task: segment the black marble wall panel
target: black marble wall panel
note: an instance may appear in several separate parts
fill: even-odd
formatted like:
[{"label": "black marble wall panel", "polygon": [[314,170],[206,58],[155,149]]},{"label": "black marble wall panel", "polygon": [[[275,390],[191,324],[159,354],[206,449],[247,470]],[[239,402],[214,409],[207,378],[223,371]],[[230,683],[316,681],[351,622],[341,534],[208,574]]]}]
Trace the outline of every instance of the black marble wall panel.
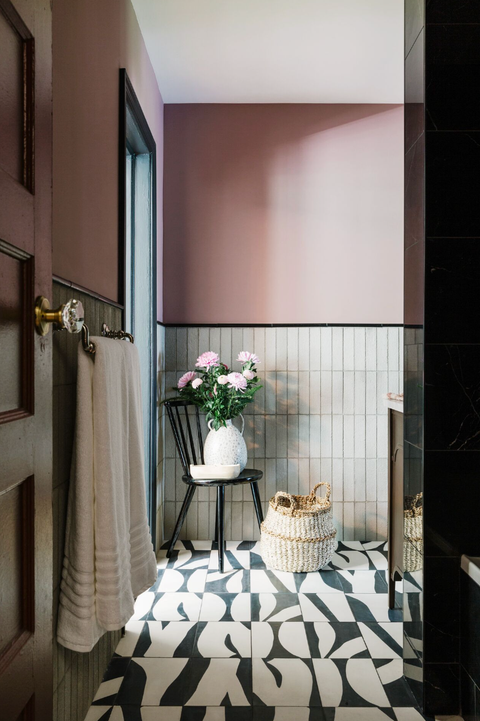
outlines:
[{"label": "black marble wall panel", "polygon": [[[477,519],[480,496],[480,299],[480,204],[477,199],[480,182],[480,7],[478,0],[427,0],[423,17],[422,1],[406,0],[405,58],[406,119],[405,196],[405,325],[415,327],[414,343],[405,330],[405,496],[423,493],[423,555],[414,574],[422,591],[415,600],[413,585],[405,582],[405,600],[411,608],[405,622],[405,672],[428,714],[456,714],[463,707],[464,718],[475,718],[477,689],[462,680],[471,677],[472,670],[461,666],[461,644],[467,631],[460,624],[460,554],[480,555],[480,536]],[[412,541],[407,539],[405,549],[412,551]],[[425,95],[420,93],[424,77]]]},{"label": "black marble wall panel", "polygon": [[427,239],[426,252],[428,260],[425,277],[425,298],[428,317],[427,340],[429,344],[441,343],[460,344],[480,343],[480,308],[480,237],[468,238],[447,238]]},{"label": "black marble wall panel", "polygon": [[461,664],[460,678],[461,692],[461,708],[464,721],[480,721],[480,627],[478,623],[478,619],[480,612],[480,587],[462,570],[461,575],[461,654],[460,658]]}]

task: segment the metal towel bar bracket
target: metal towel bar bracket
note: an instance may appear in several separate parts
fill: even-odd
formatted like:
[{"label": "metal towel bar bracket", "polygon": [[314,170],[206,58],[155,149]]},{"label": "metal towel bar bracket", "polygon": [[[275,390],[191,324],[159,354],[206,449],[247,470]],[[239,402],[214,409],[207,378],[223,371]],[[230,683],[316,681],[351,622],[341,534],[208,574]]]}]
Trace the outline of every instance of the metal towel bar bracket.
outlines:
[{"label": "metal towel bar bracket", "polygon": [[[128,340],[133,344],[134,343],[134,339],[133,335],[122,330],[115,331],[110,329],[105,323],[103,323],[101,333],[103,337]],[[82,341],[83,349],[88,353],[95,356],[96,350],[95,344],[90,339],[88,327],[84,323],[82,327]]]},{"label": "metal towel bar bracket", "polygon": [[128,339],[133,345],[134,341],[134,337],[133,335],[122,330],[117,331],[111,330],[104,322],[102,325],[102,336],[110,338],[121,339]]}]

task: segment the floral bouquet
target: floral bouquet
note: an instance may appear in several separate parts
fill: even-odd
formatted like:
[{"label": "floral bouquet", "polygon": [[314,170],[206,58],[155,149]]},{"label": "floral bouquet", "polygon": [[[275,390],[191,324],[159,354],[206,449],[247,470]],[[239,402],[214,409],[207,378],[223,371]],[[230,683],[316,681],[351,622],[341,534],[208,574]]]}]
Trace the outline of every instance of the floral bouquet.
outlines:
[{"label": "floral bouquet", "polygon": [[262,387],[259,383],[256,366],[261,361],[255,354],[245,351],[240,352],[237,359],[242,365],[242,372],[230,372],[229,367],[220,362],[218,354],[210,350],[200,355],[196,362],[197,371],[189,371],[180,378],[177,386],[181,399],[187,400],[195,404],[205,412],[207,423],[211,420],[214,429],[218,431],[221,426],[226,426],[226,421],[237,417],[253,399],[255,392]]}]

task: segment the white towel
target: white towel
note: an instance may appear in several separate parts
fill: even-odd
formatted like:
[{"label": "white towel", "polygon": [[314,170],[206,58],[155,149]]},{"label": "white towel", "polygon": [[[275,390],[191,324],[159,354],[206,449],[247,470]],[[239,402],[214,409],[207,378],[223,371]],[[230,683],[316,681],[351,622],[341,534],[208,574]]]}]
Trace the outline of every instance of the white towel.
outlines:
[{"label": "white towel", "polygon": [[68,504],[64,560],[62,574],[57,638],[59,643],[74,651],[89,652],[106,631],[120,629],[133,616],[134,598],[154,584],[157,574],[156,561],[147,520],[144,472],[144,448],[142,420],[140,367],[137,347],[125,341],[93,337],[96,348],[95,361],[79,344],[78,363],[76,430]]}]

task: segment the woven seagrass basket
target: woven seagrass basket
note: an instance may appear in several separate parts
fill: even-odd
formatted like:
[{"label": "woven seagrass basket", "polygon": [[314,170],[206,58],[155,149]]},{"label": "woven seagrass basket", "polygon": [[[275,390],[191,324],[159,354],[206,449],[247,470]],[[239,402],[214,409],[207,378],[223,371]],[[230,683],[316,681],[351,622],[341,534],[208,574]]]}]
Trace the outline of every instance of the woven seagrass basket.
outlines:
[{"label": "woven seagrass basket", "polygon": [[[336,547],[335,535],[336,531],[333,525],[330,498],[330,485],[322,481],[314,487],[309,495],[293,495],[280,491],[270,500],[267,516],[261,525],[261,551],[264,562],[268,567],[279,570],[293,572],[309,572],[318,570],[329,562]],[[326,486],[326,497],[316,497],[316,490],[322,486]]]},{"label": "woven seagrass basket", "polygon": [[413,572],[421,569],[423,565],[423,551],[422,547],[423,531],[423,506],[422,508],[423,493],[420,493],[415,496],[406,496],[405,500],[404,521],[404,535],[408,543],[404,543],[403,557],[404,571],[409,572]]}]

